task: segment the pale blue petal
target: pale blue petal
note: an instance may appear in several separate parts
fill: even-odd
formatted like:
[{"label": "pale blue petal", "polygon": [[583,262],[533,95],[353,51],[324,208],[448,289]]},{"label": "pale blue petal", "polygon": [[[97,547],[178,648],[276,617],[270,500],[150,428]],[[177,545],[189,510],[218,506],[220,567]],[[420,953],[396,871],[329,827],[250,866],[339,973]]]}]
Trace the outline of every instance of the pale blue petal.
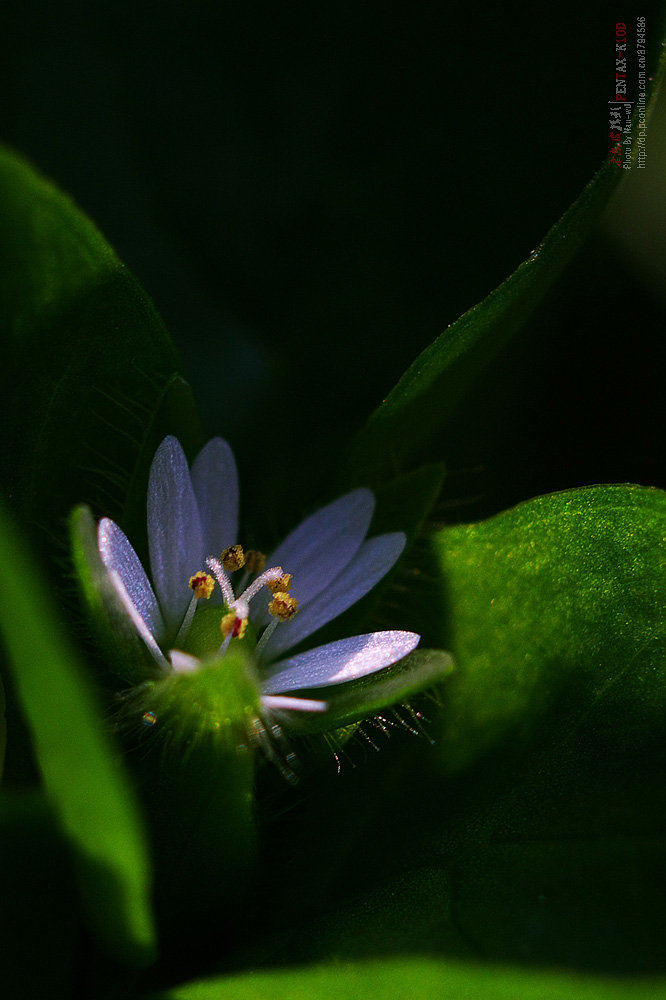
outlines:
[{"label": "pale blue petal", "polygon": [[154,457],[149,476],[147,504],[147,527],[152,577],[168,634],[177,632],[192,596],[188,583],[190,577],[202,569],[204,556],[201,525],[198,508],[185,455],[177,439],[170,435],[161,443]]},{"label": "pale blue petal", "polygon": [[117,571],[112,569],[109,573],[109,578],[120,600],[139,635],[146,645],[158,664],[162,669],[169,670],[169,664],[152,633],[131,599],[123,581]]},{"label": "pale blue petal", "polygon": [[205,555],[218,557],[225,548],[237,543],[239,496],[238,478],[235,460],[231,447],[221,438],[214,438],[208,442],[198,455],[192,467],[191,473],[192,483],[200,514]]},{"label": "pale blue petal", "polygon": [[284,660],[274,666],[272,674],[262,685],[262,692],[267,695],[279,695],[298,690],[333,685],[355,680],[378,671],[400,660],[414,649],[420,640],[420,635],[405,631],[385,631],[367,634],[336,641]]},{"label": "pale blue petal", "polygon": [[[278,547],[267,559],[267,567],[281,566],[284,572],[293,576],[289,593],[303,605],[321,593],[349,563],[358,551],[366,535],[374,512],[375,500],[371,490],[359,488],[322,508],[302,522]],[[269,622],[267,610],[271,595],[261,594],[252,603],[252,618],[259,625]]]},{"label": "pale blue petal", "polygon": [[[111,519],[105,518],[100,521],[98,528],[98,546],[101,558],[109,573],[115,571],[121,580],[128,599],[132,604],[148,630],[159,643],[164,636],[164,622],[154,593],[147,576],[131,544],[121,529]],[[125,598],[116,586],[125,605]]]},{"label": "pale blue petal", "polygon": [[197,658],[179,650],[171,650],[169,654],[170,665],[175,673],[193,673],[198,671],[201,666],[201,661]]},{"label": "pale blue petal", "polygon": [[389,571],[403,551],[406,539],[404,533],[398,532],[376,537],[365,542],[350,563],[326,589],[302,608],[299,606],[298,612],[292,620],[279,624],[267,643],[262,657],[265,661],[275,659],[277,655],[288,649],[339,615],[371,590],[382,577]]},{"label": "pale blue petal", "polygon": [[261,698],[262,708],[266,711],[271,713],[294,712],[325,712],[328,708],[328,703],[323,701],[296,697],[276,695],[275,696],[267,695]]}]

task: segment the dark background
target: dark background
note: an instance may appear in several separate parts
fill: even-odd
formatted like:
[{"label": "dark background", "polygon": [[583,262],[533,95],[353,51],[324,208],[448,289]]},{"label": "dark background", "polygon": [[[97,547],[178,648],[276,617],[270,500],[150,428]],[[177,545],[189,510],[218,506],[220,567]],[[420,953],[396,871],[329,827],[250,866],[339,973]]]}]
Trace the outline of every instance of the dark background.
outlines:
[{"label": "dark background", "polygon": [[[4,95],[1,135],[67,191],[95,221],[151,294],[178,344],[209,432],[227,435],[237,451],[250,506],[266,505],[271,485],[291,476],[300,492],[326,493],[325,483],[310,476],[313,453],[338,452],[424,346],[504,279],[535,247],[597,169],[609,149],[607,103],[613,97],[615,21],[626,20],[631,50],[636,13],[646,17],[650,51],[658,52],[661,21],[655,3],[605,12],[592,2],[539,9],[527,3],[506,6],[394,3],[291,5],[197,3],[58,5],[29,0],[14,9],[3,26],[0,90]],[[635,171],[613,230],[600,230],[524,333],[478,388],[437,450],[451,470],[445,500],[459,519],[480,516],[532,495],[591,482],[629,480],[666,486],[666,471],[653,429],[661,416],[664,304],[659,300],[661,245],[655,246],[656,274],[649,283],[635,261],[651,231],[660,232],[661,125],[650,134],[647,171]],[[649,193],[644,230],[624,239],[644,192]]]}]

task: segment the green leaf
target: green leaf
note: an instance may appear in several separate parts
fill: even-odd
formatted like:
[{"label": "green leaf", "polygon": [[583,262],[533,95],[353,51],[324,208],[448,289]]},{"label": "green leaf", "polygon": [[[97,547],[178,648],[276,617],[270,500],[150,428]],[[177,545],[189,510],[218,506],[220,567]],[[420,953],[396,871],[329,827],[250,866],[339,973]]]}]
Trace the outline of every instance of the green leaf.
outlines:
[{"label": "green leaf", "polygon": [[13,153],[0,148],[0,336],[3,346],[2,406],[3,446],[1,473],[3,488],[21,517],[62,540],[62,524],[72,505],[85,501],[119,521],[143,523],[146,470],[156,444],[170,429],[193,441],[199,433],[189,392],[178,375],[180,364],[167,333],[149,299],[100,234],[70,200]]},{"label": "green leaf", "polygon": [[666,880],[666,843],[663,834],[666,800],[663,780],[666,752],[666,493],[639,486],[591,487],[537,498],[484,522],[444,529],[432,536],[432,569],[441,582],[419,599],[443,608],[432,628],[453,653],[457,667],[446,688],[439,728],[438,751],[445,771],[459,772],[457,819],[446,833],[456,926],[487,957],[561,963],[618,972],[663,969],[659,914]]},{"label": "green leaf", "polygon": [[0,677],[0,780],[2,779],[6,747],[7,727],[5,713],[6,699],[1,675]]},{"label": "green leaf", "polygon": [[426,641],[451,649],[458,668],[448,686],[443,718],[442,751],[449,767],[457,767],[479,756],[503,736],[529,738],[548,709],[559,701],[561,715],[569,708],[578,719],[603,701],[612,719],[626,723],[630,711],[645,732],[663,716],[666,697],[666,493],[634,486],[589,487],[538,498],[483,522],[443,529],[432,537],[431,557],[439,572],[439,593],[420,594],[421,602],[435,601],[442,611],[426,633]]},{"label": "green leaf", "polygon": [[587,977],[564,971],[530,971],[505,966],[455,963],[423,957],[352,963],[345,963],[262,972],[254,972],[187,983],[149,995],[144,1000],[229,1000],[310,1000],[314,997],[335,1000],[440,1000],[468,1000],[479,997],[488,1000],[598,1000],[655,1000],[666,995],[666,980],[656,978],[619,981],[601,977]]},{"label": "green leaf", "polygon": [[149,866],[137,807],[122,767],[113,761],[113,748],[104,730],[100,710],[76,653],[64,635],[46,589],[35,567],[39,565],[30,555],[0,509],[0,626],[5,642],[14,686],[33,734],[36,755],[47,791],[74,850],[82,898],[99,935],[119,958],[143,965],[153,958],[155,939],[149,900]]},{"label": "green leaf", "polygon": [[[510,277],[478,304],[464,314],[419,355],[353,441],[344,468],[344,482],[353,482],[361,473],[372,486],[384,481],[398,469],[409,468],[424,460],[427,446],[441,429],[450,423],[460,403],[473,384],[514,336],[523,328],[546,293],[554,284],[580,248],[603,211],[623,174],[622,170],[607,161],[559,221],[551,228],[541,243]],[[657,88],[654,84],[649,102],[652,107]],[[663,75],[663,58],[659,79]]]},{"label": "green leaf", "polygon": [[392,468],[411,464],[441,427],[451,420],[456,408],[474,380],[490,365],[493,359],[526,322],[546,292],[554,283],[578,250],[615,189],[622,172],[607,163],[586,187],[579,198],[553,227],[530,258],[484,300],[464,314],[420,354],[354,440],[347,465],[350,475],[360,469],[370,474],[371,482],[381,482]]}]

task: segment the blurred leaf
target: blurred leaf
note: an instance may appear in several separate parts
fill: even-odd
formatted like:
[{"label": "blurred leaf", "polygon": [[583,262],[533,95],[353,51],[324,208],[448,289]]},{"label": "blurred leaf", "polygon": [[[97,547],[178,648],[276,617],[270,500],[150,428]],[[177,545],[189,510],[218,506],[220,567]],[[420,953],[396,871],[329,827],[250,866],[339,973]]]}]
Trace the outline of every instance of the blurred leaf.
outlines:
[{"label": "blurred leaf", "polygon": [[0,677],[0,780],[2,779],[6,746],[7,727],[5,713],[6,699],[1,675]]},{"label": "blurred leaf", "polygon": [[112,759],[113,749],[103,730],[100,711],[73,649],[65,638],[36,566],[4,514],[0,511],[0,625],[6,646],[13,682],[34,737],[35,751],[47,790],[76,854],[81,894],[97,930],[110,949],[123,959],[142,964],[152,959],[155,939],[150,909],[148,863],[137,809],[123,771]]},{"label": "blurred leaf", "polygon": [[2,483],[22,518],[37,523],[44,531],[61,536],[64,517],[75,503],[85,501],[124,522],[138,506],[137,523],[143,523],[145,492],[143,477],[156,443],[171,428],[187,441],[198,435],[192,402],[178,375],[179,362],[166,331],[149,299],[97,230],[65,195],[39,176],[26,162],[7,150],[0,150],[0,334],[3,346],[2,419],[3,428]]},{"label": "blurred leaf", "polygon": [[[354,481],[361,471],[370,485],[381,483],[398,469],[412,466],[426,457],[427,446],[443,426],[447,425],[470,387],[489,366],[497,355],[526,323],[545,294],[554,284],[585,241],[623,175],[622,171],[607,161],[559,221],[551,228],[542,242],[511,276],[482,301],[459,318],[419,355],[353,441],[345,467],[345,481]],[[650,99],[652,105],[658,86],[653,84]],[[663,56],[659,79],[663,76]]]},{"label": "blurred leaf", "polygon": [[666,979],[641,979],[619,982],[607,978],[587,977],[564,971],[530,971],[502,966],[451,963],[430,958],[415,957],[358,963],[336,963],[326,966],[249,973],[188,983],[149,995],[145,1000],[223,1000],[227,997],[248,1000],[307,1000],[330,997],[336,1000],[443,1000],[469,1000],[476,997],[486,1000],[575,1000],[646,1000],[666,996]]},{"label": "blurred leaf", "polygon": [[72,881],[67,848],[49,803],[41,791],[2,793],[0,797],[0,896],[2,900],[0,911],[0,993],[4,996],[18,999],[45,996],[67,1000],[72,997],[77,976],[74,958],[78,934],[75,889]]}]

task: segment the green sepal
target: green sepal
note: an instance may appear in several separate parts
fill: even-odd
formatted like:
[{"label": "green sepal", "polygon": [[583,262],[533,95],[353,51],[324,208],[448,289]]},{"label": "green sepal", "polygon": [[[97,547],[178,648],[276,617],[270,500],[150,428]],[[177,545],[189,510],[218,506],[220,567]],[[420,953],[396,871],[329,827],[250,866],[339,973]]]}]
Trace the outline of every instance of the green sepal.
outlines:
[{"label": "green sepal", "polygon": [[209,739],[220,747],[220,753],[245,753],[253,750],[252,735],[261,717],[260,689],[251,658],[239,643],[226,651],[223,657],[212,657],[196,661],[196,667],[190,672],[173,671],[136,687],[127,697],[125,712],[132,712],[137,718],[147,712],[152,717],[148,724],[165,739],[187,752],[200,741]]}]

